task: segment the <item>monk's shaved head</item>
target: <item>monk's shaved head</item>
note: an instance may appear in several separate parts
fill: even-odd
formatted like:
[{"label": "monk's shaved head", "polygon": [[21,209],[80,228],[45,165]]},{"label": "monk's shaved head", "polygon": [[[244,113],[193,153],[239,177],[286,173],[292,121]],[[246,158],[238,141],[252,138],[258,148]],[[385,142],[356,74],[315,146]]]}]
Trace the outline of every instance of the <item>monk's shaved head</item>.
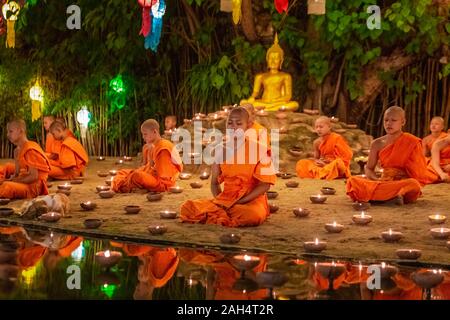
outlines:
[{"label": "monk's shaved head", "polygon": [[47,118],[51,120],[51,121],[55,121],[55,116],[53,115],[44,115],[44,117],[42,118],[46,119]]},{"label": "monk's shaved head", "polygon": [[252,115],[255,113],[255,109],[253,105],[254,104],[249,103],[245,103],[241,105],[241,107],[245,108],[251,116]]},{"label": "monk's shaved head", "polygon": [[436,116],[432,118],[431,121],[435,121],[438,122],[443,125],[445,124],[445,122],[444,118],[443,118],[439,116]]},{"label": "monk's shaved head", "polygon": [[331,126],[331,121],[329,117],[325,116],[321,116],[317,118],[315,122],[315,123],[320,122],[324,123],[330,126]]},{"label": "monk's shaved head", "polygon": [[10,128],[17,128],[21,130],[25,133],[26,133],[26,124],[24,120],[20,119],[13,119],[7,123],[7,127]]},{"label": "monk's shaved head", "polygon": [[406,115],[404,109],[398,106],[391,106],[393,107],[389,107],[385,112],[384,115],[393,114],[397,114],[401,116],[404,120],[406,117]]},{"label": "monk's shaved head", "polygon": [[237,116],[241,118],[242,121],[248,122],[250,118],[250,114],[249,112],[246,108],[242,107],[236,107],[230,110],[228,118],[230,119],[232,116],[235,117]]},{"label": "monk's shaved head", "polygon": [[156,120],[152,119],[148,119],[143,122],[141,126],[141,129],[152,130],[157,130],[159,132],[160,127],[158,122]]},{"label": "monk's shaved head", "polygon": [[52,132],[55,130],[59,130],[64,131],[66,129],[66,125],[63,123],[59,121],[54,121],[50,126],[49,131]]}]

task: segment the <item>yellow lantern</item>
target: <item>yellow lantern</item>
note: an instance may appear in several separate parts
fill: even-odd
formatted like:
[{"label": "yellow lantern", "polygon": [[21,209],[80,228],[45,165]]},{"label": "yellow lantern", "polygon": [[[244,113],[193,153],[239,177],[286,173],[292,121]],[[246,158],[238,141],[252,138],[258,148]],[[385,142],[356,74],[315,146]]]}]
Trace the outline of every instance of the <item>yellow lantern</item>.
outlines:
[{"label": "yellow lantern", "polygon": [[308,14],[311,15],[324,15],[326,12],[326,0],[308,0]]},{"label": "yellow lantern", "polygon": [[34,121],[40,118],[43,101],[43,90],[40,86],[38,81],[37,80],[35,84],[30,90],[30,97],[32,101],[32,121]]},{"label": "yellow lantern", "polygon": [[14,48],[15,46],[15,21],[17,20],[19,12],[20,12],[20,6],[17,2],[13,1],[4,4],[2,8],[2,12],[5,20],[7,20],[7,28],[6,47],[9,48]]}]

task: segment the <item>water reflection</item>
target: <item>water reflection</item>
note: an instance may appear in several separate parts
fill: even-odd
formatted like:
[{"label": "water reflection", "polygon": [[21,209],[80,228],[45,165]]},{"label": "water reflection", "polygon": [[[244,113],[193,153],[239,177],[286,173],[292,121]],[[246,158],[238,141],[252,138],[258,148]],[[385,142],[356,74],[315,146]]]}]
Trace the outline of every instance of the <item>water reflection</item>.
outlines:
[{"label": "water reflection", "polygon": [[[222,300],[301,299],[409,300],[430,299],[450,299],[450,276],[447,270],[431,270],[397,266],[394,273],[383,272],[379,284],[375,283],[368,272],[369,265],[344,261],[324,261],[279,255],[257,254],[249,252],[222,252],[211,250],[198,250],[183,248],[172,248],[90,239],[69,235],[24,229],[19,227],[0,227],[0,299],[7,299],[214,299]],[[101,263],[95,258],[100,252],[107,257],[113,257],[115,251],[121,256],[113,264]],[[69,279],[78,267],[80,278],[80,289],[69,287]],[[376,284],[374,289],[369,284]]]}]

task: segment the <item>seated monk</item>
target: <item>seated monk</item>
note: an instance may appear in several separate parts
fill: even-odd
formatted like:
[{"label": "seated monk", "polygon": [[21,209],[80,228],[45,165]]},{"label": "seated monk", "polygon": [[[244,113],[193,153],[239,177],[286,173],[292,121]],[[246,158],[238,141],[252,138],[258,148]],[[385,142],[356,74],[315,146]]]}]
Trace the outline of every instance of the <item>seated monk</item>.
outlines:
[{"label": "seated monk", "polygon": [[444,119],[441,117],[433,117],[430,123],[430,128],[431,134],[422,139],[422,145],[425,158],[426,157],[430,157],[433,144],[438,140],[447,137],[448,134],[444,131]]},{"label": "seated monk", "polygon": [[56,121],[50,126],[50,132],[57,141],[61,141],[61,146],[57,160],[50,160],[51,168],[49,175],[51,178],[61,180],[69,180],[74,179],[83,175],[89,160],[87,152],[81,144],[74,138],[70,136],[68,131],[63,123]]},{"label": "seated monk", "polygon": [[112,181],[112,187],[113,191],[126,193],[131,192],[135,189],[145,189],[149,191],[162,192],[167,191],[170,187],[174,186],[177,178],[182,169],[182,164],[178,154],[171,152],[174,148],[172,142],[161,138],[159,131],[159,124],[155,119],[150,119],[143,122],[141,126],[141,131],[144,141],[149,145],[153,145],[150,152],[150,159],[147,164],[137,169],[124,169],[119,171]]},{"label": "seated monk", "polygon": [[[245,137],[245,132],[249,126],[249,114],[244,108],[238,107],[231,111],[227,120],[227,142],[219,144],[215,150],[216,159],[211,170],[211,189],[214,199],[188,200],[181,206],[180,217],[183,222],[217,224],[230,227],[255,226],[263,223],[269,214],[269,210],[266,193],[276,180],[271,160],[267,155],[267,148],[255,141]],[[224,183],[224,190],[221,189],[220,183]]]},{"label": "seated monk", "polygon": [[[399,204],[415,202],[421,193],[421,185],[432,183],[437,179],[437,176],[427,171],[426,161],[423,153],[420,139],[408,133],[403,133],[402,128],[406,122],[404,109],[396,106],[387,109],[384,115],[384,127],[387,134],[373,141],[371,145],[369,157],[365,170],[367,178],[356,176],[350,177],[347,182],[346,190],[351,199],[355,201],[367,202],[372,200],[379,201],[395,200]],[[374,170],[379,160],[383,171],[381,178],[377,177]]]},{"label": "seated monk", "polygon": [[[297,110],[299,106],[298,102],[291,100],[292,96],[292,78],[290,74],[280,71],[284,58],[284,52],[278,43],[278,36],[275,34],[275,40],[273,45],[269,49],[266,54],[266,61],[268,65],[269,71],[264,73],[257,74],[255,78],[253,92],[250,98],[242,100],[239,104],[250,103],[257,108],[262,108],[267,111],[278,111],[280,108],[293,111]],[[261,99],[256,99],[260,94],[261,89],[263,89],[263,93]]]},{"label": "seated monk", "polygon": [[152,145],[146,144],[145,143],[142,149],[142,157],[141,166],[145,166],[150,160],[151,152]]},{"label": "seated monk", "polygon": [[301,178],[306,178],[325,179],[330,180],[338,178],[348,177],[351,175],[349,166],[353,154],[351,149],[345,139],[339,134],[331,132],[331,122],[329,118],[321,115],[315,122],[315,130],[320,137],[313,142],[314,152],[314,159],[302,159],[297,162],[296,167],[297,175]]},{"label": "seated monk", "polygon": [[49,193],[46,185],[48,174],[50,170],[50,165],[48,160],[40,146],[35,142],[28,140],[26,134],[26,126],[24,120],[12,120],[7,125],[8,138],[16,147],[14,153],[15,163],[7,165],[6,168],[0,168],[0,172],[3,172],[3,176],[0,176],[0,198],[19,199],[30,198],[34,198],[40,195],[45,195]]},{"label": "seated monk", "polygon": [[[51,126],[53,122],[58,121],[64,123],[64,120],[60,118],[56,118],[52,115],[48,115],[43,117],[43,125],[47,133],[45,145],[45,152],[48,158],[49,159],[54,160],[58,160],[60,149],[61,149],[62,141],[58,140],[56,140],[50,131],[50,126]],[[67,129],[68,135],[74,138],[76,138],[71,130]]]},{"label": "seated monk", "polygon": [[241,106],[246,109],[250,116],[250,126],[248,130],[255,130],[258,142],[262,144],[267,146],[269,154],[270,157],[271,148],[270,135],[270,134],[266,128],[256,121],[255,120],[255,115],[256,117],[254,106],[250,103],[246,103]]},{"label": "seated monk", "polygon": [[435,142],[432,148],[431,167],[429,166],[431,172],[437,174],[442,182],[450,182],[450,176],[449,178],[450,170],[450,136],[448,136]]}]

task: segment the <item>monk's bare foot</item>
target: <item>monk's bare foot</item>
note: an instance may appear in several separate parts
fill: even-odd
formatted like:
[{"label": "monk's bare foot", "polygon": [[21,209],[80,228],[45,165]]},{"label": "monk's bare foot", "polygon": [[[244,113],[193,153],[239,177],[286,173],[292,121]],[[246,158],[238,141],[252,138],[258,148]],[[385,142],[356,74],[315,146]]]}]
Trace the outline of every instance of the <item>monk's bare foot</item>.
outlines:
[{"label": "monk's bare foot", "polygon": [[398,205],[404,205],[404,199],[402,195],[398,195],[395,199],[395,204]]}]

